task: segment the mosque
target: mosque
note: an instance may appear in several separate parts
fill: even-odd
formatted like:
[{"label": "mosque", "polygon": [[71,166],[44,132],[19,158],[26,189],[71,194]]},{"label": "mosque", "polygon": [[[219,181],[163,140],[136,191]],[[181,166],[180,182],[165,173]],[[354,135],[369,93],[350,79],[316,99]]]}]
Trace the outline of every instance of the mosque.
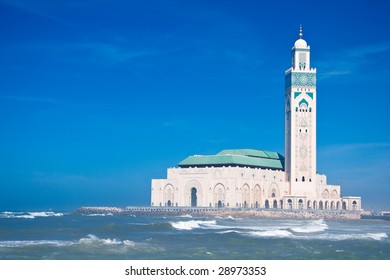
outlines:
[{"label": "mosque", "polygon": [[310,68],[310,47],[302,37],[302,28],[300,28],[299,38],[295,43],[292,49],[292,65],[285,73],[285,157],[276,152],[253,149],[232,149],[224,150],[214,155],[199,155],[189,156],[178,164],[179,168],[168,168],[166,179],[153,179],[151,191],[151,206],[180,207],[246,208],[307,209],[361,211],[361,197],[353,196],[341,196],[341,189],[339,185],[328,185],[326,175],[316,173],[316,68]]}]

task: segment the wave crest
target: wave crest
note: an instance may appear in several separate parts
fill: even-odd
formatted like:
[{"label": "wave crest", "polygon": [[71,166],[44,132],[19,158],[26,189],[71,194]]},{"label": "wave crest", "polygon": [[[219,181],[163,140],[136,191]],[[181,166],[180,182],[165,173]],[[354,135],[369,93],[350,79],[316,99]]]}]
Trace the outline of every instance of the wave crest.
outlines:
[{"label": "wave crest", "polygon": [[320,232],[324,231],[329,228],[327,224],[325,223],[323,219],[319,219],[321,220],[317,220],[309,222],[307,225],[305,225],[298,227],[291,227],[290,229],[295,232],[300,233],[309,233]]},{"label": "wave crest", "polygon": [[208,221],[204,221],[190,220],[191,221],[186,221],[172,222],[170,223],[172,227],[178,230],[190,230],[198,228],[206,228],[217,224],[215,220]]},{"label": "wave crest", "polygon": [[48,212],[12,212],[6,211],[0,213],[0,218],[8,218],[27,219],[33,219],[37,217],[61,217],[65,214],[64,213]]}]

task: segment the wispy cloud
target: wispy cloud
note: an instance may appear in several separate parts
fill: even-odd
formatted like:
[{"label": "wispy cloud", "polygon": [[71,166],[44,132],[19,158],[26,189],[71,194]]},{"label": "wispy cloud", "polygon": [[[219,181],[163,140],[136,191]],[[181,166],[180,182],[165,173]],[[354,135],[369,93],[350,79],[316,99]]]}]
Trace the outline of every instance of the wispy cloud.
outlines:
[{"label": "wispy cloud", "polygon": [[136,59],[161,56],[177,51],[177,48],[165,49],[159,49],[148,47],[129,47],[124,44],[113,42],[114,43],[91,42],[68,42],[62,43],[54,42],[38,42],[40,43],[24,44],[18,47],[21,49],[39,52],[42,53],[56,61],[65,61],[67,62],[77,60],[105,67],[111,67]]},{"label": "wispy cloud", "polygon": [[323,69],[320,78],[324,79],[332,77],[353,74],[357,74],[360,68],[364,65],[368,64],[372,62],[371,56],[377,54],[390,51],[390,42],[383,42],[375,44],[363,46],[359,46],[355,48],[338,52],[332,53],[327,54],[324,60],[317,63],[319,69]]},{"label": "wispy cloud", "polygon": [[353,143],[337,145],[333,145],[324,147],[319,147],[319,152],[328,155],[338,155],[344,153],[358,152],[359,151],[366,150],[364,151],[383,149],[383,150],[388,149],[390,148],[390,143],[384,142],[380,142],[376,143]]}]

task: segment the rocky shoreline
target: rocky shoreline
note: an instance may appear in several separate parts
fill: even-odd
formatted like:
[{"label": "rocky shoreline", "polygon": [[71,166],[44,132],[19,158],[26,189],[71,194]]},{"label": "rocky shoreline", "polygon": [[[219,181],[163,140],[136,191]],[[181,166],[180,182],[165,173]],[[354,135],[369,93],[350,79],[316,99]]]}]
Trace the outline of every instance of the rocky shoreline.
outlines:
[{"label": "rocky shoreline", "polygon": [[120,216],[143,215],[160,215],[164,216],[169,215],[184,215],[188,214],[192,216],[215,216],[226,217],[230,216],[235,218],[240,217],[278,218],[287,219],[293,218],[304,219],[361,219],[361,211],[342,211],[320,210],[298,210],[276,209],[249,209],[235,208],[231,209],[225,208],[185,208],[177,207],[173,208],[163,207],[127,207],[123,208],[115,207],[82,207],[74,211],[75,214],[86,215],[111,215]]}]

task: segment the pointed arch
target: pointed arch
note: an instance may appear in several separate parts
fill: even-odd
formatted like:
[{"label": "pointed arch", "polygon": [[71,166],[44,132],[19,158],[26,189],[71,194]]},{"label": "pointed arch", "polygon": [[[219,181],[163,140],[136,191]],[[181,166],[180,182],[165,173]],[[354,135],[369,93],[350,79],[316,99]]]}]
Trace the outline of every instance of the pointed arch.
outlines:
[{"label": "pointed arch", "polygon": [[[203,188],[201,184],[198,180],[189,180],[185,186],[184,190],[184,198],[185,198],[184,202],[184,206],[190,206],[195,207],[204,206],[202,201],[203,195]],[[194,205],[195,199],[196,201],[196,206],[191,206]]]},{"label": "pointed arch", "polygon": [[255,186],[253,192],[253,204],[255,208],[259,208],[259,206],[261,199],[261,188],[258,184],[256,185]]},{"label": "pointed arch", "polygon": [[218,207],[218,208],[226,206],[225,205],[225,200],[226,190],[225,186],[221,183],[219,183],[215,185],[213,189],[213,199],[214,207]]},{"label": "pointed arch", "polygon": [[248,184],[244,184],[242,188],[242,204],[244,208],[247,208],[250,201],[250,189]]},{"label": "pointed arch", "polygon": [[268,189],[268,197],[272,198],[276,198],[280,197],[279,188],[279,186],[274,182],[272,183],[271,183]]},{"label": "pointed arch", "polygon": [[163,191],[163,205],[166,206],[170,207],[174,205],[175,197],[175,192],[174,188],[172,184],[168,184],[164,186]]}]

